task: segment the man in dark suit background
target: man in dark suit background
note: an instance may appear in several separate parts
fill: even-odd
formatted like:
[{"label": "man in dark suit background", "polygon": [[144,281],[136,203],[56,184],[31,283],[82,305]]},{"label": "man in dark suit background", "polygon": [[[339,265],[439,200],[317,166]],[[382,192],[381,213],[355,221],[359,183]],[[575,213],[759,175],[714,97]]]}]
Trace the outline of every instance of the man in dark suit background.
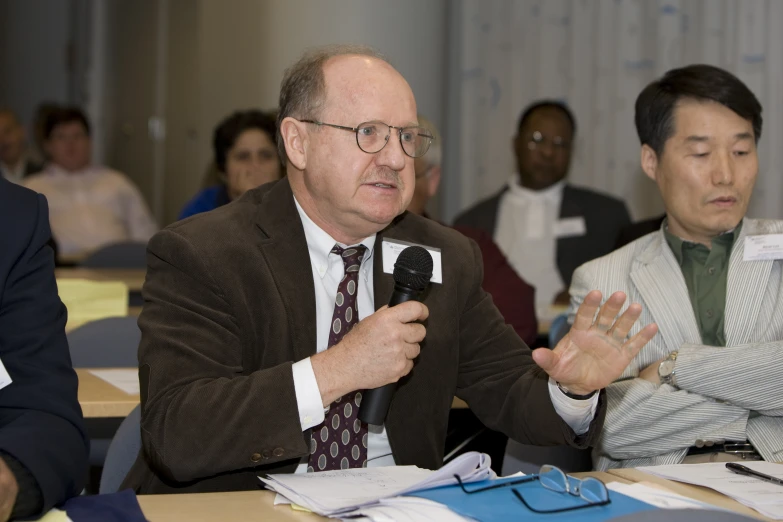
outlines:
[{"label": "man in dark suit background", "polygon": [[[483,230],[464,226],[455,226],[454,228],[477,243],[481,252],[484,269],[483,289],[491,295],[494,303],[508,324],[512,326],[517,333],[528,346],[533,346],[537,340],[538,328],[535,312],[535,289],[521,278],[513,269],[490,235]],[[436,194],[440,184],[442,172],[441,166],[442,148],[440,133],[433,123],[419,114],[418,123],[433,134],[433,142],[426,154],[414,160],[415,180],[413,197],[407,211],[427,217],[426,208],[428,202]]]},{"label": "man in dark suit background", "polygon": [[574,116],[564,104],[557,101],[545,100],[532,103],[520,116],[517,133],[512,142],[518,171],[501,191],[464,212],[455,221],[456,225],[480,228],[490,234],[518,273],[536,288],[536,299],[539,310],[553,303],[568,304],[568,289],[575,269],[584,263],[612,251],[619,231],[631,222],[625,203],[617,199],[591,190],[576,187],[565,181],[570,165],[576,128]]},{"label": "man in dark suit background", "polygon": [[[341,46],[311,51],[286,72],[281,86],[278,146],[288,165],[286,178],[250,191],[228,206],[178,222],[151,238],[139,350],[143,451],[124,483],[143,493],[256,489],[259,474],[401,464],[434,469],[441,466],[448,413],[454,394],[465,400],[484,424],[520,440],[543,445],[588,446],[600,430],[604,407],[599,390],[613,381],[657,329],[651,324],[627,342],[622,342],[641,310],[634,304],[615,322],[625,297],[615,293],[599,311],[602,296],[596,291],[579,313],[572,330],[555,349],[530,351],[506,323],[482,288],[481,254],[475,244],[455,231],[405,211],[414,191],[414,160],[429,148],[429,134],[418,126],[415,100],[406,80],[380,56],[364,47]],[[431,284],[422,302],[410,301],[387,309],[394,281],[382,266],[391,239],[441,249],[442,283]],[[383,425],[367,425],[356,418],[364,390],[400,382]]]},{"label": "man in dark suit background", "polygon": [[34,173],[40,172],[44,166],[32,160],[29,154],[29,148],[27,147],[24,128],[15,114],[11,110],[0,109],[0,176],[10,180],[15,183],[19,183],[24,178]]},{"label": "man in dark suit background", "polygon": [[3,367],[0,377],[5,385],[0,391],[0,519],[38,516],[82,491],[86,479],[88,442],[77,397],[77,377],[72,368],[65,334],[66,310],[58,296],[54,273],[54,255],[47,243],[51,236],[46,202],[43,197],[0,178],[0,222],[14,225],[0,227],[0,358]]}]

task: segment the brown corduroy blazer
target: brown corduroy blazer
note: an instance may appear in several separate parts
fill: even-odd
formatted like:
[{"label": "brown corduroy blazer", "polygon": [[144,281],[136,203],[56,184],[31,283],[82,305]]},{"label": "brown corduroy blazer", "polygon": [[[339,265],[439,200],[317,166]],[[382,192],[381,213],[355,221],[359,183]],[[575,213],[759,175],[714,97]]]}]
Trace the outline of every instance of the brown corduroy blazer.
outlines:
[{"label": "brown corduroy blazer", "polygon": [[[292,471],[309,450],[309,432],[300,428],[291,364],[316,353],[314,286],[307,244],[287,178],[251,191],[233,203],[174,224],[154,236],[149,244],[147,277],[143,290],[145,305],[139,321],[143,336],[139,350],[143,450],[123,484],[141,493],[247,490],[261,487],[257,475]],[[525,344],[504,321],[488,294],[483,291],[481,256],[476,244],[457,232],[430,220],[405,212],[378,235],[374,252],[374,298],[376,309],[388,303],[393,287],[392,275],[382,273],[382,240],[388,237],[442,249],[444,284],[432,284],[422,301],[430,308],[426,337],[412,373],[400,381],[385,424],[396,463],[437,469],[442,463],[449,410],[455,395],[465,400],[484,424],[526,444],[589,446],[596,438],[603,422],[605,403],[602,393],[599,409],[587,435],[578,438],[556,413],[549,398],[546,374],[535,365]]]}]

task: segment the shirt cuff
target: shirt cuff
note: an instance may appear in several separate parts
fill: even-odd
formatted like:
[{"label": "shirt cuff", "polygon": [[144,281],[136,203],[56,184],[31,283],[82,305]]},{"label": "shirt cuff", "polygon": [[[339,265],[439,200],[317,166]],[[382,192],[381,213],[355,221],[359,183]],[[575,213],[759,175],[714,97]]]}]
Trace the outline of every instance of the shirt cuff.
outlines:
[{"label": "shirt cuff", "polygon": [[325,417],[324,409],[320,392],[314,372],[312,368],[310,357],[292,364],[292,369],[295,391],[300,422],[303,431],[318,425],[324,421]]},{"label": "shirt cuff", "polygon": [[596,393],[589,399],[584,400],[574,399],[567,396],[559,389],[555,380],[550,377],[548,381],[548,387],[551,400],[555,410],[563,420],[577,435],[581,435],[587,432],[596,412],[600,393]]}]

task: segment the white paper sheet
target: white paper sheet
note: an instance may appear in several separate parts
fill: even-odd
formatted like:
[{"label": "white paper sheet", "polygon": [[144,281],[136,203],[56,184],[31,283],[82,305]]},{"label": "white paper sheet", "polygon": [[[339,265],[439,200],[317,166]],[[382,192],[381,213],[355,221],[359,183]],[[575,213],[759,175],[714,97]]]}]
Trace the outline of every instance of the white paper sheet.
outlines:
[{"label": "white paper sheet", "polygon": [[293,503],[323,515],[330,515],[352,511],[359,507],[375,504],[381,499],[405,494],[413,491],[457,483],[453,475],[457,474],[465,482],[496,478],[491,469],[489,456],[475,452],[469,452],[455,459],[438,471],[425,470],[414,466],[398,466],[361,468],[313,473],[291,474],[277,474],[259,478],[272,490],[283,496]]},{"label": "white paper sheet", "polygon": [[100,378],[115,387],[130,395],[139,395],[140,391],[138,376],[138,369],[112,369],[90,370],[90,373]]},{"label": "white paper sheet", "polygon": [[641,483],[627,484],[616,482],[611,482],[606,485],[608,489],[663,509],[708,509],[721,510],[715,506],[687,497],[670,491],[649,486]]},{"label": "white paper sheet", "polygon": [[[704,464],[685,464],[665,466],[651,466],[638,468],[639,470],[668,479],[707,487],[726,495],[770,518],[783,521],[783,486],[775,484],[755,478],[734,473],[727,469],[724,463],[706,463]],[[779,478],[783,479],[783,464],[760,461],[742,461],[743,465],[756,471]]]}]

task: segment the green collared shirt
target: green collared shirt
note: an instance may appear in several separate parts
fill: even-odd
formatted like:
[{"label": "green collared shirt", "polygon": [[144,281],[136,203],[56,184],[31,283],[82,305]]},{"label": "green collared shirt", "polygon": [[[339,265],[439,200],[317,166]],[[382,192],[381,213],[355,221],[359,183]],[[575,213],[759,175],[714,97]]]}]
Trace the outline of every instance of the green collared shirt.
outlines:
[{"label": "green collared shirt", "polygon": [[701,335],[703,344],[711,346],[725,346],[725,338],[724,325],[729,261],[733,245],[740,232],[742,222],[734,230],[712,238],[712,249],[701,244],[684,240],[669,232],[668,226],[664,224],[664,231],[667,242],[681,268],[687,286],[690,299]]}]

